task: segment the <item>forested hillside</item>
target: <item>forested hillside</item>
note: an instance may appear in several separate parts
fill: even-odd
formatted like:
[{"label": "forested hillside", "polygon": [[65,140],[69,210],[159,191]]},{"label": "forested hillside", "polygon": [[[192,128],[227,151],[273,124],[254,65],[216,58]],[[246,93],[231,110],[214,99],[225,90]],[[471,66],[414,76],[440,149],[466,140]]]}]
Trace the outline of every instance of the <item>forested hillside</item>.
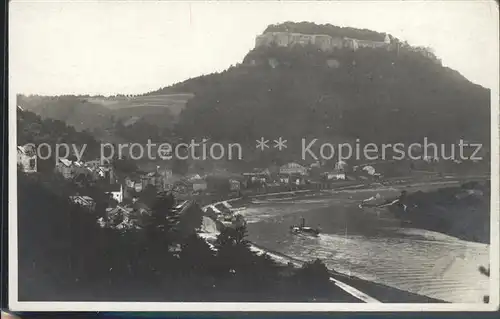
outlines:
[{"label": "forested hillside", "polygon": [[[278,47],[274,46],[257,48],[250,51],[241,63],[223,72],[201,76],[145,94],[144,97],[187,92],[195,96],[188,101],[175,126],[163,125],[158,121],[148,126],[138,122],[137,126],[149,132],[141,132],[141,141],[149,136],[163,139],[175,136],[187,140],[194,138],[210,137],[212,141],[236,142],[248,147],[247,155],[255,151],[255,140],[265,137],[272,140],[281,137],[288,140],[290,147],[279,155],[284,161],[300,156],[300,138],[353,142],[358,137],[362,143],[406,143],[423,142],[424,137],[433,142],[456,143],[461,139],[478,141],[489,146],[490,125],[490,91],[469,81],[456,71],[443,66],[433,54],[421,48],[414,48],[392,37],[397,49],[374,48],[360,48],[355,51],[346,48],[324,53],[313,46]],[[266,31],[282,31],[303,33],[326,34],[378,41],[383,39],[384,34],[372,31],[308,23],[287,23],[269,26]],[[277,155],[270,150],[264,155],[270,160]],[[121,122],[117,127],[123,132],[123,126]],[[127,138],[131,134],[120,134]]]}]

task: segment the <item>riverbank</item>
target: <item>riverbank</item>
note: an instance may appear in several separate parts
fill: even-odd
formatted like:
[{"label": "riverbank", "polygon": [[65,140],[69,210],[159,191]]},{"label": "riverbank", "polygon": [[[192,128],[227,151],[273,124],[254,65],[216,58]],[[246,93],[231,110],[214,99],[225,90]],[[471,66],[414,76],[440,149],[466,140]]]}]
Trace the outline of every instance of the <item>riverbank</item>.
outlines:
[{"label": "riverbank", "polygon": [[[444,301],[416,294],[406,291],[361,279],[353,276],[348,276],[331,270],[330,275],[330,281],[335,285],[360,301],[367,303],[445,303]],[[299,268],[303,266],[306,262],[292,258],[283,254],[260,246],[254,243],[250,242],[250,249],[259,255],[265,254],[270,257],[273,261],[284,266],[291,265]],[[199,235],[210,243],[216,239],[216,234],[212,233],[201,233]]]},{"label": "riverbank", "polygon": [[[444,303],[444,301],[416,294],[368,281],[352,276],[347,275],[332,271],[331,274],[331,280],[338,286],[351,293],[358,298],[366,302],[399,303]],[[304,263],[304,262],[254,244],[253,245],[255,250],[267,253],[272,258],[275,260],[281,260],[284,264],[288,264],[290,262],[296,266],[301,267]]]},{"label": "riverbank", "polygon": [[[359,211],[355,202],[380,192],[383,196],[398,196],[401,189],[409,192],[430,191],[462,185],[469,181],[489,179],[483,175],[470,177],[444,177],[439,180],[396,180],[388,182],[365,184],[353,184],[326,190],[299,190],[273,193],[259,194],[243,198],[233,198],[228,201],[235,207],[246,207],[245,218],[250,217],[250,226],[249,233],[255,249],[270,254],[275,261],[285,264],[290,262],[296,266],[301,266],[305,260],[319,258],[328,262],[330,269],[336,269],[343,273],[332,272],[332,279],[358,290],[379,302],[434,302],[472,300],[476,286],[463,278],[470,278],[459,274],[462,266],[461,259],[456,259],[456,266],[437,265],[433,255],[429,256],[424,252],[433,247],[438,251],[449,244],[449,238],[440,242],[441,235],[415,231],[421,235],[415,237],[415,233],[398,227],[397,219],[388,212],[381,212],[381,216],[368,210]],[[317,241],[306,240],[303,244],[286,235],[288,226],[296,221],[290,211],[311,211],[312,215],[308,219],[313,224],[318,223],[336,229],[328,229]],[[328,210],[322,220],[316,207],[325,202],[337,203],[335,208],[336,222],[331,223]],[[378,226],[392,223],[400,230],[402,235],[394,233],[387,238],[384,233],[377,233]],[[455,241],[454,249],[441,251],[442,263],[445,263],[448,254],[458,253],[470,244]],[[349,224],[349,239],[343,238],[344,231],[336,228],[343,228],[344,223]],[[447,286],[456,286],[457,293],[444,293]],[[410,264],[402,264],[398,261],[403,254]],[[358,277],[345,275],[352,268]],[[346,255],[345,263],[335,255]],[[294,244],[294,248],[289,246],[285,249],[283,240],[287,240],[286,245]],[[384,270],[386,266],[393,270],[393,275]],[[346,205],[355,206],[352,210],[347,210]],[[358,251],[359,243],[365,248]],[[467,269],[475,267],[471,264],[467,264]],[[439,277],[441,271],[447,274]],[[384,263],[373,262],[379,259]],[[439,239],[434,242],[433,236]],[[348,249],[356,249],[356,253]],[[381,249],[380,254],[374,253]],[[407,254],[411,249],[414,253]],[[377,284],[373,282],[376,277]]]},{"label": "riverbank", "polygon": [[[359,300],[368,303],[443,303],[444,301],[420,295],[395,288],[339,273],[331,270],[331,274],[330,281],[338,287]],[[282,265],[287,265],[291,264],[296,267],[302,267],[305,262],[280,253],[250,242],[251,249],[258,254],[266,254],[275,262]],[[199,236],[210,242],[215,240],[217,233],[200,233]],[[219,204],[223,202],[235,202],[243,198],[235,198],[215,203],[203,207],[204,212],[209,206]],[[265,194],[265,196],[275,196],[298,193],[296,192],[287,192],[271,194]],[[298,191],[301,195],[308,191]]]},{"label": "riverbank", "polygon": [[346,190],[363,189],[368,189],[380,187],[396,187],[400,188],[407,187],[417,187],[423,185],[456,185],[470,181],[479,181],[489,179],[489,175],[447,176],[435,175],[396,177],[378,181],[338,181],[327,183],[316,183],[301,185],[289,185],[273,186],[241,191],[239,193],[200,195],[194,196],[190,199],[196,200],[201,206],[220,203],[224,201],[249,200],[256,198],[279,196],[290,194],[322,193],[323,192],[329,193]]}]

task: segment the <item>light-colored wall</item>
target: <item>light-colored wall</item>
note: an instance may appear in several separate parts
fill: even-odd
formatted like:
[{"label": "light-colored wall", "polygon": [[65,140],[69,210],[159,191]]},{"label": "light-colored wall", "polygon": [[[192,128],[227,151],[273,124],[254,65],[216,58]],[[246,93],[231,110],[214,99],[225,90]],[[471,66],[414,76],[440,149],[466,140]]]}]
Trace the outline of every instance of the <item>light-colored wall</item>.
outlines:
[{"label": "light-colored wall", "polygon": [[111,193],[111,194],[113,198],[114,199],[119,203],[123,202],[123,191],[121,188],[120,191],[112,192]]},{"label": "light-colored wall", "polygon": [[207,184],[205,183],[194,183],[193,186],[193,191],[202,191],[207,189]]},{"label": "light-colored wall", "polygon": [[279,46],[284,47],[296,45],[302,45],[313,44],[325,51],[329,51],[341,48],[346,47],[356,50],[360,47],[381,48],[390,48],[390,43],[386,42],[388,37],[384,42],[361,40],[350,38],[333,37],[328,35],[316,34],[306,34],[282,32],[270,32],[257,36],[256,41],[256,47],[267,46],[273,43]]},{"label": "light-colored wall", "polygon": [[286,165],[281,166],[279,170],[280,174],[297,174],[306,175],[307,173],[307,169],[304,167],[297,165],[290,164],[286,164]]},{"label": "light-colored wall", "polygon": [[17,161],[19,165],[20,163],[23,172],[28,173],[32,173],[37,171],[37,157],[35,156],[28,156],[18,151],[17,156]]}]

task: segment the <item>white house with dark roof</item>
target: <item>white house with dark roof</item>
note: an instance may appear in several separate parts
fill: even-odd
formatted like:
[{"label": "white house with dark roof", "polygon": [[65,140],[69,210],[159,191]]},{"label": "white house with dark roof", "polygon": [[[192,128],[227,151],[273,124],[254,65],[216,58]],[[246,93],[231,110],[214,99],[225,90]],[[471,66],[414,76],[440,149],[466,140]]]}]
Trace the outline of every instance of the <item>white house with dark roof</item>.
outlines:
[{"label": "white house with dark roof", "polygon": [[189,181],[192,185],[193,192],[194,191],[203,191],[207,189],[207,183],[204,179],[200,178],[196,178]]},{"label": "white house with dark roof", "polygon": [[110,184],[112,185],[107,185],[105,191],[104,189],[104,193],[110,195],[113,199],[119,203],[123,202],[123,197],[124,199],[123,192],[123,188],[122,184]]},{"label": "white house with dark roof", "polygon": [[76,204],[77,204],[90,211],[94,211],[96,203],[95,202],[92,197],[86,196],[81,196],[78,195],[74,196],[70,196],[70,201]]},{"label": "white house with dark roof", "polygon": [[333,180],[344,180],[346,179],[346,175],[345,172],[336,170],[333,171],[325,172],[321,175],[328,181]]},{"label": "white house with dark roof", "polygon": [[28,173],[32,173],[37,172],[37,160],[36,151],[34,147],[29,145],[24,145],[26,146],[18,146],[17,149],[17,161],[18,165],[23,172]]},{"label": "white house with dark roof", "polygon": [[307,168],[297,163],[292,162],[282,166],[278,169],[280,174],[291,175],[296,175],[294,174],[301,175],[307,175],[308,171]]}]

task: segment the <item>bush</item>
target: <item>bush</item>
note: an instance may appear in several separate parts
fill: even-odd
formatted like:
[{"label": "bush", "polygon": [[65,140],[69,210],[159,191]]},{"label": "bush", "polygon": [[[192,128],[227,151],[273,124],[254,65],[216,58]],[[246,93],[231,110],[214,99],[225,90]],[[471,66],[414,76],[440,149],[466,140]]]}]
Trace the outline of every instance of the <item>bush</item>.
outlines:
[{"label": "bush", "polygon": [[304,264],[302,268],[298,270],[295,275],[295,279],[299,289],[300,289],[315,297],[323,297],[329,294],[331,287],[330,278],[330,274],[327,268],[321,260],[317,259],[315,261]]}]

